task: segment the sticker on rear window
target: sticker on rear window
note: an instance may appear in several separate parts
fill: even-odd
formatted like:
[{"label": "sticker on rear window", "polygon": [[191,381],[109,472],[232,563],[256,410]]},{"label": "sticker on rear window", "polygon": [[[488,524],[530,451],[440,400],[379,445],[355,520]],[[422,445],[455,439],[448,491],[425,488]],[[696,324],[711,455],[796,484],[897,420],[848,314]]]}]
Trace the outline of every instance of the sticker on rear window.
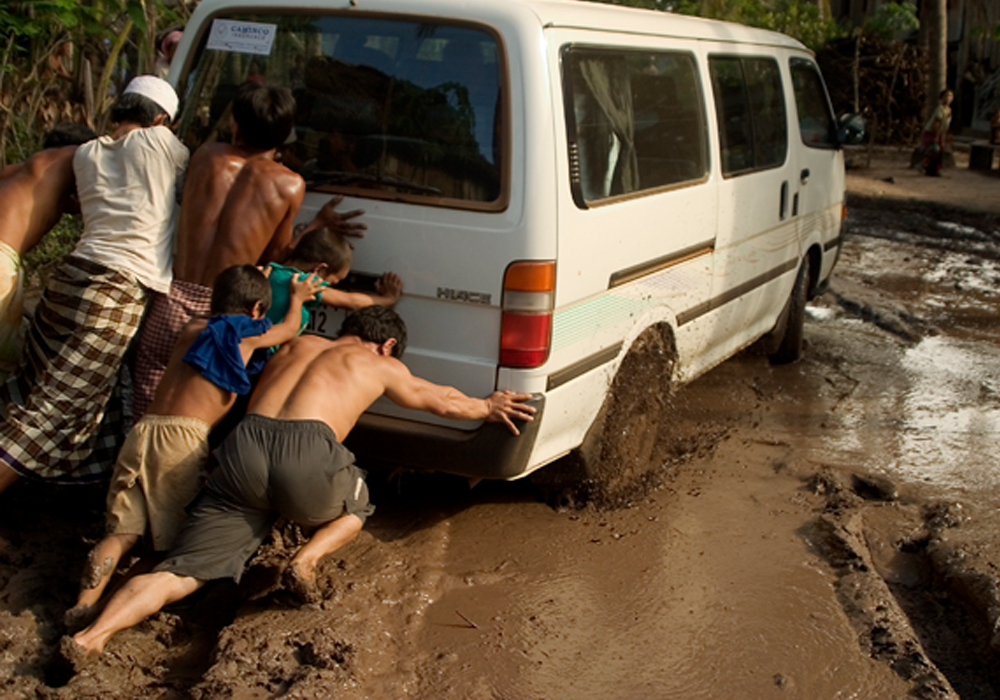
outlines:
[{"label": "sticker on rear window", "polygon": [[239,53],[259,55],[270,55],[277,28],[275,24],[216,19],[212,23],[207,45],[208,49]]}]

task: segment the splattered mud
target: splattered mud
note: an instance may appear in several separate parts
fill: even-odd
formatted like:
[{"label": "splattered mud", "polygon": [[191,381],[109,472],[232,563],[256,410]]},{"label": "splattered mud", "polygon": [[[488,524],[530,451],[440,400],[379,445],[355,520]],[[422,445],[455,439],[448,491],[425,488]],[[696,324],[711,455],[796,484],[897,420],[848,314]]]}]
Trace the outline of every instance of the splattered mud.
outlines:
[{"label": "splattered mud", "polygon": [[305,608],[278,585],[280,568],[302,539],[293,527],[277,531],[240,586],[220,582],[113,639],[104,657],[73,676],[57,657],[63,611],[72,604],[89,545],[101,534],[101,490],[16,484],[0,500],[0,698],[417,698],[526,700],[540,698],[993,698],[1000,695],[1000,569],[1000,463],[1000,264],[996,253],[1000,215],[887,201],[859,186],[851,202],[851,226],[831,290],[808,306],[805,360],[778,368],[751,352],[727,362],[657,406],[670,437],[645,450],[656,463],[622,509],[553,508],[531,482],[467,484],[447,476],[380,475],[370,484],[378,510],[361,536],[320,567],[321,604]]}]

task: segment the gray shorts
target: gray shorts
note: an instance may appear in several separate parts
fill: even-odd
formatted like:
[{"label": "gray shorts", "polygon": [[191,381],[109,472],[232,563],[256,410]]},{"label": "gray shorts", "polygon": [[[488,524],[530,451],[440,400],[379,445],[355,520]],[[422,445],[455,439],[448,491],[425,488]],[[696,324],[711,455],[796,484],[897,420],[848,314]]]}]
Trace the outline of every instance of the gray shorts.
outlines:
[{"label": "gray shorts", "polygon": [[204,580],[232,577],[238,582],[246,562],[267,537],[279,515],[307,527],[319,526],[351,513],[364,521],[375,509],[370,503],[363,471],[354,465],[354,455],[337,441],[335,434],[324,422],[312,420],[287,421],[251,414],[246,416],[214,453],[218,466],[211,475],[205,488],[190,508],[190,515],[167,558],[155,568]]}]

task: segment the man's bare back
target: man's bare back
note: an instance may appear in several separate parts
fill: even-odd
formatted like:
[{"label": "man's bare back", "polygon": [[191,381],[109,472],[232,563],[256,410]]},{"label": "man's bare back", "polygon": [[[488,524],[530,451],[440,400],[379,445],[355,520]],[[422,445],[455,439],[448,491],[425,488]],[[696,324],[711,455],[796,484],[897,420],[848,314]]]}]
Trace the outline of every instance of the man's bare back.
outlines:
[{"label": "man's bare back", "polygon": [[174,278],[208,287],[222,269],[236,264],[275,261],[291,240],[294,220],[301,205],[306,185],[299,175],[273,160],[273,150],[263,152],[227,144],[211,142],[200,146],[191,158],[183,194],[174,265]]},{"label": "man's bare back", "polygon": [[64,212],[73,208],[71,200],[76,188],[72,162],[77,146],[66,146],[39,151],[22,163],[5,168],[0,183],[0,240],[8,244],[20,255],[31,249],[58,221]]},{"label": "man's bare back", "polygon": [[270,360],[248,406],[248,413],[284,420],[316,420],[327,423],[341,442],[345,439],[363,412],[382,395],[405,408],[427,411],[445,418],[504,422],[514,434],[518,432],[511,419],[531,420],[535,409],[523,404],[531,395],[499,391],[484,399],[470,397],[453,388],[434,384],[412,375],[402,362],[388,354],[388,349],[354,336],[346,336],[333,341],[315,336],[301,336],[287,344]]}]

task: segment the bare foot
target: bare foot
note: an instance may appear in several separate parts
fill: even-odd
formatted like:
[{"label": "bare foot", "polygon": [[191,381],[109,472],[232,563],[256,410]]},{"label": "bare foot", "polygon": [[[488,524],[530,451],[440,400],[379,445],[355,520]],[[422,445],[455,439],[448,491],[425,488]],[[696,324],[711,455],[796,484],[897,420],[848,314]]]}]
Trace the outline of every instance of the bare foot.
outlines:
[{"label": "bare foot", "polygon": [[307,577],[294,563],[288,565],[282,573],[282,586],[293,593],[306,605],[318,605],[322,600],[322,596],[316,583],[315,574]]},{"label": "bare foot", "polygon": [[81,646],[71,636],[63,636],[60,641],[59,652],[62,660],[70,677],[74,675],[89,673],[100,663],[101,655],[90,651]]},{"label": "bare foot", "polygon": [[63,622],[67,633],[71,635],[90,625],[97,616],[97,610],[96,606],[83,604],[78,604],[64,612]]}]

